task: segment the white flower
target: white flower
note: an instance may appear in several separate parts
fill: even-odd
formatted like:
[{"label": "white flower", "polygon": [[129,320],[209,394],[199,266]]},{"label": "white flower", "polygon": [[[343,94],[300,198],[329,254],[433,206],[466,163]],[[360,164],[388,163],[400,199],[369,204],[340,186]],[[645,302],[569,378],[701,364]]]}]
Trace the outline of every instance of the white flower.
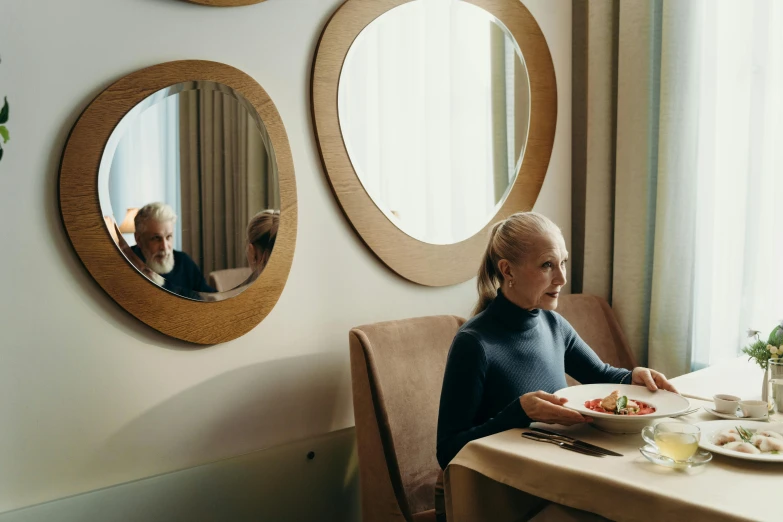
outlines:
[{"label": "white flower", "polygon": [[760,331],[751,329],[748,329],[746,333],[748,338],[756,336],[760,334]]},{"label": "white flower", "polygon": [[773,355],[778,353],[779,351],[778,347],[776,347],[770,344],[768,344],[767,347],[768,351]]}]

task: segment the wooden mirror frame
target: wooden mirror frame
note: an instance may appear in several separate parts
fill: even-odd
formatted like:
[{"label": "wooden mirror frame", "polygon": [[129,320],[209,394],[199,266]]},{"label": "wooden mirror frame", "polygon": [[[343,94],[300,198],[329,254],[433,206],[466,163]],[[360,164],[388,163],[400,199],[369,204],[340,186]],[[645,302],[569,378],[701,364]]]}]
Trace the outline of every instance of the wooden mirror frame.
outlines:
[{"label": "wooden mirror frame", "polygon": [[209,6],[218,7],[230,7],[243,6],[255,4],[262,2],[266,0],[186,0],[187,2]]},{"label": "wooden mirror frame", "polygon": [[382,14],[411,0],[347,0],[333,15],[327,24],[318,43],[313,66],[311,100],[314,125],[322,162],[333,191],[352,226],[369,248],[390,268],[401,276],[416,283],[429,286],[446,286],[466,281],[476,275],[488,240],[488,232],[492,224],[516,212],[531,210],[539,194],[551,157],[557,117],[557,90],[553,62],[544,36],[534,18],[520,0],[463,0],[486,10],[506,26],[518,44],[526,64],[530,83],[530,123],[527,142],[520,170],[504,204],[481,231],[461,242],[448,245],[437,245],[423,242],[409,236],[389,220],[366,192],[353,166],[345,146],[339,123],[338,94],[340,74],[349,49],[361,31]]},{"label": "wooden mirror frame", "polygon": [[[62,219],[72,244],[85,267],[102,288],[121,306],[144,323],[169,336],[199,344],[216,344],[236,338],[250,331],[271,311],[283,290],[292,264],[297,228],[297,204],[293,161],[284,125],[274,104],[262,87],[246,73],[222,63],[192,60],[163,63],[134,72],[111,85],[94,99],[79,117],[67,140],[60,167],[59,194]],[[173,294],[159,287],[140,274],[123,255],[112,239],[104,221],[99,202],[98,179],[101,158],[110,136],[123,117],[140,102],[165,87],[194,80],[212,81],[226,85],[242,95],[255,109],[266,127],[277,160],[280,195],[280,222],[274,248],[268,263],[257,279],[238,295],[221,301],[209,302],[194,301]]]}]

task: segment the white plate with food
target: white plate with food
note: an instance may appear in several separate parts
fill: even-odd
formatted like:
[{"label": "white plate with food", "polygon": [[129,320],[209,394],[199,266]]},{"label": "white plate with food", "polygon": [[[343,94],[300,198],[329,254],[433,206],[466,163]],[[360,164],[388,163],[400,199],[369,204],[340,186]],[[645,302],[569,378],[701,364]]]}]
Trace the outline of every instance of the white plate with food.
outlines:
[{"label": "white plate with food", "polygon": [[706,421],[694,424],[702,430],[699,446],[703,449],[716,453],[740,459],[767,462],[783,462],[783,424],[753,421],[739,420]]},{"label": "white plate with food", "polygon": [[734,413],[724,413],[705,406],[704,410],[714,416],[725,419],[731,420],[754,421],[763,421],[767,420],[767,417],[743,417],[741,412],[742,411],[738,410]]},{"label": "white plate with food", "polygon": [[613,433],[639,433],[643,427],[651,424],[654,420],[678,414],[687,410],[690,405],[689,401],[680,395],[663,390],[653,392],[642,386],[618,384],[591,384],[568,387],[555,392],[557,396],[569,399],[565,406],[593,419],[593,424],[596,428]]}]

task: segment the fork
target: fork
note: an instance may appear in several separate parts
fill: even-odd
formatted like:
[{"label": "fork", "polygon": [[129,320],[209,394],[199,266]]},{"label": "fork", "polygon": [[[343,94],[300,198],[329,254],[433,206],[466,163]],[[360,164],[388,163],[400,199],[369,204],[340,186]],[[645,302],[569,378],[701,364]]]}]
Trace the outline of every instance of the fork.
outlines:
[{"label": "fork", "polygon": [[693,409],[673,415],[669,416],[669,418],[675,418],[691,414],[697,412],[700,408],[698,407]]}]

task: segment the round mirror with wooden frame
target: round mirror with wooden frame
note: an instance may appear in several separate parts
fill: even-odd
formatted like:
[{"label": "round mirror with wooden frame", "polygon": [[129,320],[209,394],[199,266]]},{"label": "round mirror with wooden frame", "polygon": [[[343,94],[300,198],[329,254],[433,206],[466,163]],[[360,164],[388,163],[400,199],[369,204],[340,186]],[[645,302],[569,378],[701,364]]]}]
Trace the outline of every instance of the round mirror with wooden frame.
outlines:
[{"label": "round mirror with wooden frame", "polygon": [[[238,69],[216,62],[189,60],[159,64],[133,73],[108,86],[81,114],[70,134],[61,160],[59,193],[62,218],[72,244],[89,273],[113,299],[135,317],[164,334],[197,344],[215,344],[239,337],[254,327],[271,311],[282,292],[291,267],[296,236],[297,208],[293,161],[285,129],[272,100],[257,82]],[[198,287],[185,289],[195,280]]]},{"label": "round mirror with wooden frame", "polygon": [[313,119],[322,162],[332,188],[346,216],[363,241],[389,268],[410,281],[427,286],[447,286],[474,278],[486,246],[489,226],[515,212],[531,210],[540,192],[552,153],[557,113],[557,87],[551,55],[545,39],[533,16],[519,0],[348,0],[338,8],[323,31],[315,53],[311,87]]}]

